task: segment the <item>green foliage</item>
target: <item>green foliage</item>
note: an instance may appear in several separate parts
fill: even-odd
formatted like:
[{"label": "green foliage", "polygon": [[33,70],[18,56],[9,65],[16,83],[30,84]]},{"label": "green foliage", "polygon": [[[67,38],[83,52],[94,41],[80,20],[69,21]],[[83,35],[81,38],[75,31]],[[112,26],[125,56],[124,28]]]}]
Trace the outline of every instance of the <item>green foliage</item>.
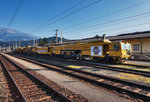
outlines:
[{"label": "green foliage", "polygon": [[43,46],[47,44],[48,42],[47,38],[44,37],[43,40],[41,37],[39,40],[39,46]]},{"label": "green foliage", "polygon": [[50,43],[55,43],[55,41],[53,40],[51,40]]},{"label": "green foliage", "polygon": [[44,37],[43,41],[46,45],[48,42],[47,38]]},{"label": "green foliage", "polygon": [[42,46],[43,45],[43,41],[41,37],[39,40],[39,46]]},{"label": "green foliage", "polygon": [[99,35],[95,35],[94,38],[99,38],[100,36]]}]

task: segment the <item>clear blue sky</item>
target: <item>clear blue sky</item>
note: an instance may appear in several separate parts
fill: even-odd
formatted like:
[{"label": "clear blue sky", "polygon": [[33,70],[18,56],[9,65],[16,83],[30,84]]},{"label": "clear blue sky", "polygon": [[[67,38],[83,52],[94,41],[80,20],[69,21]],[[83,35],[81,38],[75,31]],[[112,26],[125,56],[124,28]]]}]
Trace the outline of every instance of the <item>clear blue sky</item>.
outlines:
[{"label": "clear blue sky", "polygon": [[[83,9],[79,12],[75,13],[60,20],[59,19],[88,5],[99,0],[24,0],[23,4],[21,8],[13,22],[13,24],[9,28],[13,29],[37,36],[43,37],[47,37],[54,36],[55,32],[54,30],[56,29],[60,29],[58,33],[60,37],[60,31],[61,29],[63,33],[63,37],[73,39],[78,39],[83,38],[92,37],[95,35],[99,35],[106,34],[107,36],[111,36],[119,34],[140,31],[150,30],[150,13],[146,13],[150,11],[150,0],[102,0],[99,2],[87,8]],[[16,7],[19,0],[0,0],[0,27],[8,28],[7,27],[7,26]],[[60,13],[63,12],[67,9],[72,7],[78,3],[80,4],[64,13]],[[42,24],[48,24],[50,25],[46,26],[37,28],[37,26]],[[142,15],[138,16],[140,15],[138,14],[144,14]],[[56,15],[61,14],[58,16]],[[131,17],[134,16],[136,17]],[[126,18],[129,17],[128,19]],[[123,20],[118,20],[121,19]]]}]

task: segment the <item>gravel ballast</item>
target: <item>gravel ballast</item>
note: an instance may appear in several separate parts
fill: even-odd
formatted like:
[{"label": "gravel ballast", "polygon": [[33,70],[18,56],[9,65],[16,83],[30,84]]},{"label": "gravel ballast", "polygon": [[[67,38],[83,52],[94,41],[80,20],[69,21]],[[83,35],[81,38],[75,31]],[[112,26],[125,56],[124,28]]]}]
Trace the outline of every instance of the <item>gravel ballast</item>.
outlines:
[{"label": "gravel ballast", "polygon": [[6,56],[30,69],[32,69],[31,71],[37,72],[39,74],[43,76],[48,79],[49,79],[68,90],[72,91],[74,93],[79,94],[84,97],[88,98],[88,99],[93,101],[96,102],[128,102],[131,101],[127,99],[119,96],[111,92],[109,92],[106,90],[99,88],[96,87],[89,84],[86,84],[81,81],[75,79],[71,77],[58,73],[54,71],[49,70],[45,68],[28,62],[11,56],[10,55],[6,55]]}]

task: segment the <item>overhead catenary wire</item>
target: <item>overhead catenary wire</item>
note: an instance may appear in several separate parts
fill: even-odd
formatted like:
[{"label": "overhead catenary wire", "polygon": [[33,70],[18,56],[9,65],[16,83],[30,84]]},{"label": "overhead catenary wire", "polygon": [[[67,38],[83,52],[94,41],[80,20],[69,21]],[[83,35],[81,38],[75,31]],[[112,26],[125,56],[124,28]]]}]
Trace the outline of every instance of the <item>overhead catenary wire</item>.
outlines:
[{"label": "overhead catenary wire", "polygon": [[[142,4],[150,1],[150,0],[146,0],[139,2],[124,8],[122,8],[118,10],[112,11],[114,12],[106,13],[108,14],[98,16],[93,18],[80,23],[74,25],[66,29],[70,29],[77,26],[87,23],[92,22],[98,19],[100,19],[104,17],[112,15],[123,11],[134,7]],[[63,30],[64,30],[64,29],[63,28]]]},{"label": "overhead catenary wire", "polygon": [[25,0],[19,0],[19,1],[13,14],[8,24],[7,28],[9,28],[12,24],[20,9],[24,1]]},{"label": "overhead catenary wire", "polygon": [[111,31],[121,29],[123,29],[133,27],[137,26],[146,25],[150,24],[150,22],[147,22],[143,23],[137,24],[126,26],[120,27],[112,29],[99,31],[95,33],[103,32],[108,31],[106,32]]},{"label": "overhead catenary wire", "polygon": [[[150,22],[147,22],[143,23],[137,24],[126,26],[116,28],[103,30],[95,32],[94,31],[95,34],[104,32],[108,32],[116,30],[124,29],[138,26],[145,25],[149,25],[150,23]],[[77,36],[80,34],[78,34],[74,35]],[[88,35],[86,34],[82,34],[83,35]],[[81,36],[81,33],[80,35]]]},{"label": "overhead catenary wire", "polygon": [[76,7],[82,3],[82,2],[86,0],[80,0],[80,1],[71,7],[61,12],[55,16],[51,18],[50,18],[41,24],[40,24],[34,28],[35,29],[31,31],[31,32],[36,30],[37,29],[38,29],[43,26],[47,23],[56,18],[67,12],[72,9]]},{"label": "overhead catenary wire", "polygon": [[[112,24],[110,25],[113,26],[121,23],[130,21],[131,20],[127,20],[125,21],[124,21]],[[98,33],[104,33],[102,32],[106,33],[108,31],[112,31],[114,30],[106,29],[108,30],[99,31],[96,33],[100,32]],[[124,29],[127,27],[128,29],[128,26],[124,26],[126,27],[123,27],[119,29],[120,28],[116,28],[114,29],[118,30],[125,28]],[[86,35],[84,34],[79,33],[80,35],[81,36],[82,35]],[[144,17],[149,16],[150,16],[150,15],[147,15]],[[75,35],[75,36],[79,36],[78,35],[79,34]],[[95,34],[95,32],[92,33]],[[132,19],[135,20],[137,19]],[[147,25],[147,24],[146,23],[146,25]],[[101,26],[101,28],[102,28],[102,27]],[[93,29],[92,28],[92,30],[93,30]],[[91,31],[91,30],[90,29],[90,31]],[[64,33],[64,35],[65,35],[65,34]],[[91,33],[91,35],[92,35],[92,34]],[[72,36],[73,36],[73,35],[72,34]]]},{"label": "overhead catenary wire", "polygon": [[97,26],[101,26],[107,24],[120,21],[123,20],[129,19],[137,17],[146,15],[150,14],[150,12],[147,12],[143,13],[131,16],[125,17],[118,19],[113,20],[108,22],[101,23],[99,24],[93,25],[86,27],[74,30],[69,31],[67,32],[63,32],[66,34],[79,31],[92,28]]},{"label": "overhead catenary wire", "polygon": [[[106,16],[111,15],[116,13],[121,12],[128,9],[136,6],[147,2],[150,1],[150,0],[145,0],[137,3],[124,8],[122,8],[120,9],[109,13],[101,16],[97,16],[99,17],[93,19],[94,20],[99,19]],[[84,22],[83,22],[80,24],[87,23],[88,23],[88,21]],[[91,20],[90,18],[89,22],[92,22],[92,18]],[[42,30],[44,28],[43,26]],[[47,24],[46,26],[48,26]],[[38,31],[38,30],[37,29],[37,31]],[[65,33],[64,32],[64,34],[65,34]]]},{"label": "overhead catenary wire", "polygon": [[[36,32],[42,29],[47,27],[48,26],[53,24],[63,19],[72,15],[85,9],[89,7],[102,1],[103,0],[99,0],[95,1],[81,8],[70,13],[60,18],[59,18],[56,20],[47,24],[35,31]],[[32,33],[33,33],[33,32],[32,31]]]}]

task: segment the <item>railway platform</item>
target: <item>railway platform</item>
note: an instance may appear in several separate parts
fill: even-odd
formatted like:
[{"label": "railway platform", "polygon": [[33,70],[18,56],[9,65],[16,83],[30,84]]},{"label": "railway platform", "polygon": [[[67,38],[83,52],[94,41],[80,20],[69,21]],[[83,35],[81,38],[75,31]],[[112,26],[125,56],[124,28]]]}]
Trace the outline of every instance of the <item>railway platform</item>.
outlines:
[{"label": "railway platform", "polygon": [[[137,73],[137,74],[132,73],[128,73],[128,71],[126,74],[126,70],[133,70],[133,72],[135,71],[143,71],[150,72],[150,67],[148,66],[146,66],[142,67],[144,66],[130,65],[132,64],[128,65],[124,64],[123,65],[117,64],[119,65],[106,64],[96,63],[84,61],[83,60],[84,64],[82,64],[82,61],[77,61],[70,59],[53,58],[47,58],[47,56],[40,57],[40,56],[35,58],[35,57],[28,56],[28,58],[31,58],[35,59],[39,61],[46,62],[46,63],[58,65],[66,67],[73,69],[76,69],[92,73],[94,73],[107,76],[112,77],[118,78],[120,79],[127,80],[133,82],[142,84],[150,86],[150,80],[149,76],[142,75],[138,74],[138,72]],[[124,69],[124,71],[120,71],[120,70]],[[91,67],[91,64],[95,64],[93,65]],[[117,69],[118,67],[118,71]],[[149,73],[148,75],[150,75]]]},{"label": "railway platform", "polygon": [[[18,55],[14,55],[12,56],[8,55],[4,55],[16,61],[19,63],[24,65],[34,71],[45,76],[45,77],[54,81],[58,84],[60,84],[66,88],[74,92],[82,95],[85,96],[89,95],[90,100],[100,100],[98,99],[101,95],[101,99],[105,102],[107,100],[103,98],[104,96],[108,94],[107,91],[104,95],[103,92],[105,90],[99,90],[92,86],[93,88],[86,83],[82,84],[80,81],[73,78],[72,80],[72,75],[73,76],[76,76],[81,77],[82,80],[86,78],[91,78],[87,80],[91,80],[92,84],[95,83],[96,87],[98,82],[101,87],[101,85],[108,88],[116,86],[120,90],[128,92],[137,95],[140,93],[142,94],[146,94],[146,97],[150,95],[149,89],[150,85],[150,71],[145,71],[149,69],[149,67],[147,66],[133,65],[111,65],[85,61],[69,59],[65,59],[61,58],[44,56]],[[54,73],[54,72],[50,70],[53,66],[54,67],[54,71],[57,71],[70,76],[71,77],[67,78],[69,76],[63,76],[58,73]],[[94,95],[96,94],[87,93],[87,89],[99,94],[100,96]],[[136,70],[138,69],[142,69],[145,68],[146,70]],[[81,74],[83,73],[83,72],[88,74],[86,75]],[[113,101],[114,101],[116,102],[116,101],[113,97]],[[107,86],[108,82],[110,84]],[[108,100],[109,102],[110,98],[110,96]],[[60,67],[62,68],[60,70],[59,66]],[[65,80],[62,82],[60,81]],[[119,96],[122,95],[121,93]],[[147,92],[144,91],[148,90],[147,91]],[[80,86],[81,88],[78,87]]]},{"label": "railway platform", "polygon": [[110,91],[105,90],[107,89],[99,88],[97,87],[80,81],[65,75],[61,74],[58,73],[47,69],[43,67],[37,65],[20,59],[7,55],[6,56],[8,57],[13,60],[14,60],[24,66],[25,66],[31,70],[36,72],[44,76],[45,76],[45,78],[49,79],[62,86],[65,88],[66,88],[77,94],[79,94],[84,97],[88,98],[90,100],[97,102],[131,102],[131,100],[127,98],[125,98],[122,96],[117,95]]}]

